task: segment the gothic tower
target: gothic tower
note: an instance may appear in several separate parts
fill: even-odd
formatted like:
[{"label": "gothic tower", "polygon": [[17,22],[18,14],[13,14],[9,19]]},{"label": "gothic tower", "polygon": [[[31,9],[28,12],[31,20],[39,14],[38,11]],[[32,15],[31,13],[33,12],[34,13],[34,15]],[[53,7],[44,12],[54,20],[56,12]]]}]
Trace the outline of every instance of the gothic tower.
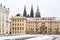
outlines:
[{"label": "gothic tower", "polygon": [[39,8],[37,5],[37,10],[35,16],[36,17],[42,17],[40,15]]},{"label": "gothic tower", "polygon": [[30,17],[34,17],[33,6],[32,4],[31,8]]},{"label": "gothic tower", "polygon": [[27,17],[26,6],[24,6],[24,9],[23,16]]},{"label": "gothic tower", "polygon": [[27,16],[28,17],[30,17],[29,13]]}]

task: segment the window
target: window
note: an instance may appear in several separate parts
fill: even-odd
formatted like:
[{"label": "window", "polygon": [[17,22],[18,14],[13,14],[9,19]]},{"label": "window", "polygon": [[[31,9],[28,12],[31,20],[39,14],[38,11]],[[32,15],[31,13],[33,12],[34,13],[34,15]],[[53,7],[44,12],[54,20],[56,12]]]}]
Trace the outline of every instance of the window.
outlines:
[{"label": "window", "polygon": [[19,20],[16,21],[19,22]]},{"label": "window", "polygon": [[52,31],[52,28],[50,28],[50,31]]},{"label": "window", "polygon": [[32,31],[33,31],[32,27],[31,30]]},{"label": "window", "polygon": [[30,31],[30,28],[29,29]]},{"label": "window", "polygon": [[27,28],[26,29],[27,31]]},{"label": "window", "polygon": [[0,32],[1,34],[1,30],[0,28]]},{"label": "window", "polygon": [[48,30],[50,29],[49,27]]},{"label": "window", "polygon": [[24,20],[21,21],[24,22]]},{"label": "window", "polygon": [[13,22],[15,21],[13,20],[12,20]]},{"label": "window", "polygon": [[20,29],[21,31],[21,26]]},{"label": "window", "polygon": [[16,27],[16,24],[15,25]]},{"label": "window", "polygon": [[23,23],[22,25],[24,25]]},{"label": "window", "polygon": [[2,27],[4,27],[4,23],[2,23]]},{"label": "window", "polygon": [[22,30],[24,30],[24,27],[22,27]]},{"label": "window", "polygon": [[8,16],[7,15],[6,20],[8,20]]},{"label": "window", "polygon": [[30,28],[30,25],[29,26]]},{"label": "window", "polygon": [[17,24],[18,26],[20,25],[18,24]]},{"label": "window", "polygon": [[16,20],[15,21],[16,23]]},{"label": "window", "polygon": [[20,21],[21,23],[21,20]]},{"label": "window", "polygon": [[29,22],[29,24],[30,24],[30,23]]},{"label": "window", "polygon": [[4,34],[4,29],[2,31]]},{"label": "window", "polygon": [[38,30],[38,28],[35,29]]},{"label": "window", "polygon": [[36,26],[37,28],[37,25]]},{"label": "window", "polygon": [[4,17],[2,17],[2,21],[4,21]]},{"label": "window", "polygon": [[34,28],[34,25],[33,26]]},{"label": "window", "polygon": [[16,31],[15,32],[16,34]]},{"label": "window", "polygon": [[15,29],[16,31],[16,26]]},{"label": "window", "polygon": [[20,25],[21,27],[21,22]]},{"label": "window", "polygon": [[6,23],[6,27],[8,27],[8,23]]},{"label": "window", "polygon": [[12,30],[11,27],[10,30]]},{"label": "window", "polygon": [[14,33],[14,31],[11,32]]},{"label": "window", "polygon": [[34,28],[33,29],[34,31]]},{"label": "window", "polygon": [[1,24],[0,22],[0,26],[1,28]]},{"label": "window", "polygon": [[14,27],[12,27],[12,30],[14,30]]},{"label": "window", "polygon": [[27,28],[27,25],[26,26]]},{"label": "window", "polygon": [[57,30],[57,28],[54,29]]},{"label": "window", "polygon": [[11,35],[11,32],[10,33]]},{"label": "window", "polygon": [[1,20],[1,15],[0,17],[0,22]]},{"label": "window", "polygon": [[13,24],[12,24],[13,26],[15,25]]},{"label": "window", "polygon": [[19,30],[19,27],[17,27],[17,30]]}]

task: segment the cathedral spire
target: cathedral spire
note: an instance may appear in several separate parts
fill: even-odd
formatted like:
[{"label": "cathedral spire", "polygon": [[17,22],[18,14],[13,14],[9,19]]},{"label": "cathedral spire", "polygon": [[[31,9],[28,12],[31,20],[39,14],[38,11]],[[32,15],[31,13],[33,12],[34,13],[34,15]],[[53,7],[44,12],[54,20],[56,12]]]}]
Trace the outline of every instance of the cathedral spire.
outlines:
[{"label": "cathedral spire", "polygon": [[5,6],[4,7],[5,9]]},{"label": "cathedral spire", "polygon": [[27,17],[26,6],[24,6],[24,9],[23,16]]},{"label": "cathedral spire", "polygon": [[40,15],[39,8],[37,5],[37,13],[36,11],[35,17],[42,17]]},{"label": "cathedral spire", "polygon": [[31,8],[30,17],[34,17],[33,6],[32,4]]},{"label": "cathedral spire", "polygon": [[28,13],[27,17],[30,17]]},{"label": "cathedral spire", "polygon": [[39,7],[37,5],[37,12],[39,12]]},{"label": "cathedral spire", "polygon": [[2,4],[0,4],[0,7],[2,7]]}]

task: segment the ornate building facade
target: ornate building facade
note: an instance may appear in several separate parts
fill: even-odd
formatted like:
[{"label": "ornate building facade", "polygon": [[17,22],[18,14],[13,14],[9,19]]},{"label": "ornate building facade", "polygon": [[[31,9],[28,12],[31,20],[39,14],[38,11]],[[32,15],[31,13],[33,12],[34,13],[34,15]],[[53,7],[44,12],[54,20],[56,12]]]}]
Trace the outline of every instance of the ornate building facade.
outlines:
[{"label": "ornate building facade", "polygon": [[26,17],[19,16],[19,14],[15,15],[17,16],[11,18],[10,30],[10,34],[25,34],[26,22]]},{"label": "ornate building facade", "polygon": [[[56,20],[56,18],[54,17],[42,17],[40,16],[39,7],[37,7],[37,11],[35,16],[34,18],[33,6],[31,6],[31,10],[30,15],[26,16],[26,12],[27,14],[25,6],[24,9],[25,10],[23,14],[23,16],[22,16],[19,14],[18,14],[15,16],[11,18],[10,29],[10,34],[60,34],[60,20]],[[25,14],[24,15],[24,13],[25,13]]]},{"label": "ornate building facade", "polygon": [[10,33],[11,34],[59,34],[60,32],[60,21],[54,19],[56,18],[52,17],[42,18],[28,18],[21,16],[15,16],[11,18]]},{"label": "ornate building facade", "polygon": [[26,7],[25,5],[24,8],[23,16],[22,16],[19,14],[18,14],[15,16],[11,18],[11,22],[9,22],[9,8],[4,7],[6,6],[2,7],[2,4],[0,4],[0,34],[60,34],[60,20],[56,20],[56,18],[54,17],[41,17],[39,10],[39,7],[37,5],[37,10],[34,18],[34,15],[33,6],[31,6],[30,16],[29,13],[27,16]]},{"label": "ornate building facade", "polygon": [[9,24],[8,19],[9,21],[9,8],[4,7],[6,6],[3,7],[1,3],[0,6],[0,34],[9,34],[9,26],[10,28]]}]

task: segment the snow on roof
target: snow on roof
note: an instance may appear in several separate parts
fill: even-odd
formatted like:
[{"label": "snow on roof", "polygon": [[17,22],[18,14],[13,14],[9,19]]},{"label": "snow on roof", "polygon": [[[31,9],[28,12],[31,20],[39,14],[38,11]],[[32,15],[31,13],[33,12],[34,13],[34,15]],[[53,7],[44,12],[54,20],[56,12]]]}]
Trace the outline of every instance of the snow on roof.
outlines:
[{"label": "snow on roof", "polygon": [[29,21],[38,20],[56,20],[56,18],[54,17],[40,17],[42,18],[37,17],[33,18],[30,17],[26,19]]}]

